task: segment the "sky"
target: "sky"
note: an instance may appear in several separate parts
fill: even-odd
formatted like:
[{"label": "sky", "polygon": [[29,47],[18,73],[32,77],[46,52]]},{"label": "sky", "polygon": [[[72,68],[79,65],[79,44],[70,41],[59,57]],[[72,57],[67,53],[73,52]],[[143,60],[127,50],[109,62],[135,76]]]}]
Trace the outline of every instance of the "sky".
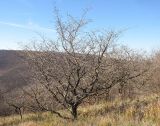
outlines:
[{"label": "sky", "polygon": [[151,51],[151,50],[160,48],[160,0],[0,0],[0,49],[21,49],[21,43],[26,43],[33,40],[37,38],[37,32],[42,34],[49,38],[54,39],[56,33],[54,29],[55,24],[54,21],[55,21],[53,11],[54,13],[54,7],[58,8],[62,16],[67,16],[65,15],[70,14],[76,17],[80,17],[84,9],[88,8],[89,10],[87,14],[87,18],[93,20],[88,26],[89,29],[102,29],[125,30],[120,37],[119,42],[130,47],[131,48],[141,50]]}]

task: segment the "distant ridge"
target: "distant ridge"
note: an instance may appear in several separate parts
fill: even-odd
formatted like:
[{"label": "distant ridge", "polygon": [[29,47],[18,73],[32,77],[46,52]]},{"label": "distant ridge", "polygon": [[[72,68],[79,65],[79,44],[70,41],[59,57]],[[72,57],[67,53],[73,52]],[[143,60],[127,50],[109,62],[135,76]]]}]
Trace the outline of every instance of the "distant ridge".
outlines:
[{"label": "distant ridge", "polygon": [[23,76],[23,72],[26,71],[26,66],[24,65],[23,58],[19,55],[20,51],[18,50],[0,50],[0,89],[2,88],[8,91],[9,91],[16,88],[16,87],[20,87],[26,85],[26,82],[24,80],[22,76]]}]

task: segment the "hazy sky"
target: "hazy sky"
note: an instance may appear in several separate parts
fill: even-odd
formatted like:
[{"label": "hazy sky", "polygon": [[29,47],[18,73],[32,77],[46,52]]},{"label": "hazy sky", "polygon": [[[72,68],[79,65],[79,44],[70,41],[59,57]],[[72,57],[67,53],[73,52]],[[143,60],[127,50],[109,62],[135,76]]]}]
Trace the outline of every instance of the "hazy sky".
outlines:
[{"label": "hazy sky", "polygon": [[17,49],[20,47],[17,43],[21,42],[25,42],[29,41],[33,39],[37,36],[35,32],[40,32],[53,39],[55,35],[54,30],[54,20],[53,11],[55,5],[59,9],[62,15],[70,14],[78,18],[82,13],[83,9],[90,8],[87,17],[93,21],[88,27],[92,29],[113,29],[118,30],[129,29],[124,32],[119,41],[124,44],[126,44],[130,47],[139,49],[150,50],[154,48],[160,48],[160,0],[0,0],[0,49]]}]

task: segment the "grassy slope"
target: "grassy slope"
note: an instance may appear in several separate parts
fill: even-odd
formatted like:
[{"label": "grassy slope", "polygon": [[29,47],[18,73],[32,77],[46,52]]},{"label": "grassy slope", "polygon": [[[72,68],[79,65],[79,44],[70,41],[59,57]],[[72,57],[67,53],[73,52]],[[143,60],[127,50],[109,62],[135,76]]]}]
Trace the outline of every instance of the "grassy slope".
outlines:
[{"label": "grassy slope", "polygon": [[160,126],[160,96],[156,95],[153,95],[149,97],[142,97],[136,100],[132,101],[128,100],[124,101],[117,100],[113,102],[98,103],[94,105],[90,105],[83,107],[79,108],[79,119],[76,121],[64,120],[49,113],[28,114],[24,115],[23,120],[21,121],[19,116],[13,116],[2,118],[0,118],[0,126]]}]

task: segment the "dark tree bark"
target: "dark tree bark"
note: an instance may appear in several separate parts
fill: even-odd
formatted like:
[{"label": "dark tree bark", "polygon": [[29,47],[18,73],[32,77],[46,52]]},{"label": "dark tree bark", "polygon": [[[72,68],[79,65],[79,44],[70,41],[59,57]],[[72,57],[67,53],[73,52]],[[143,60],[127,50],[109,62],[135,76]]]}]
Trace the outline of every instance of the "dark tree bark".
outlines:
[{"label": "dark tree bark", "polygon": [[79,105],[73,105],[72,108],[72,112],[71,112],[73,116],[73,119],[76,120],[78,116],[77,110],[78,106]]}]

